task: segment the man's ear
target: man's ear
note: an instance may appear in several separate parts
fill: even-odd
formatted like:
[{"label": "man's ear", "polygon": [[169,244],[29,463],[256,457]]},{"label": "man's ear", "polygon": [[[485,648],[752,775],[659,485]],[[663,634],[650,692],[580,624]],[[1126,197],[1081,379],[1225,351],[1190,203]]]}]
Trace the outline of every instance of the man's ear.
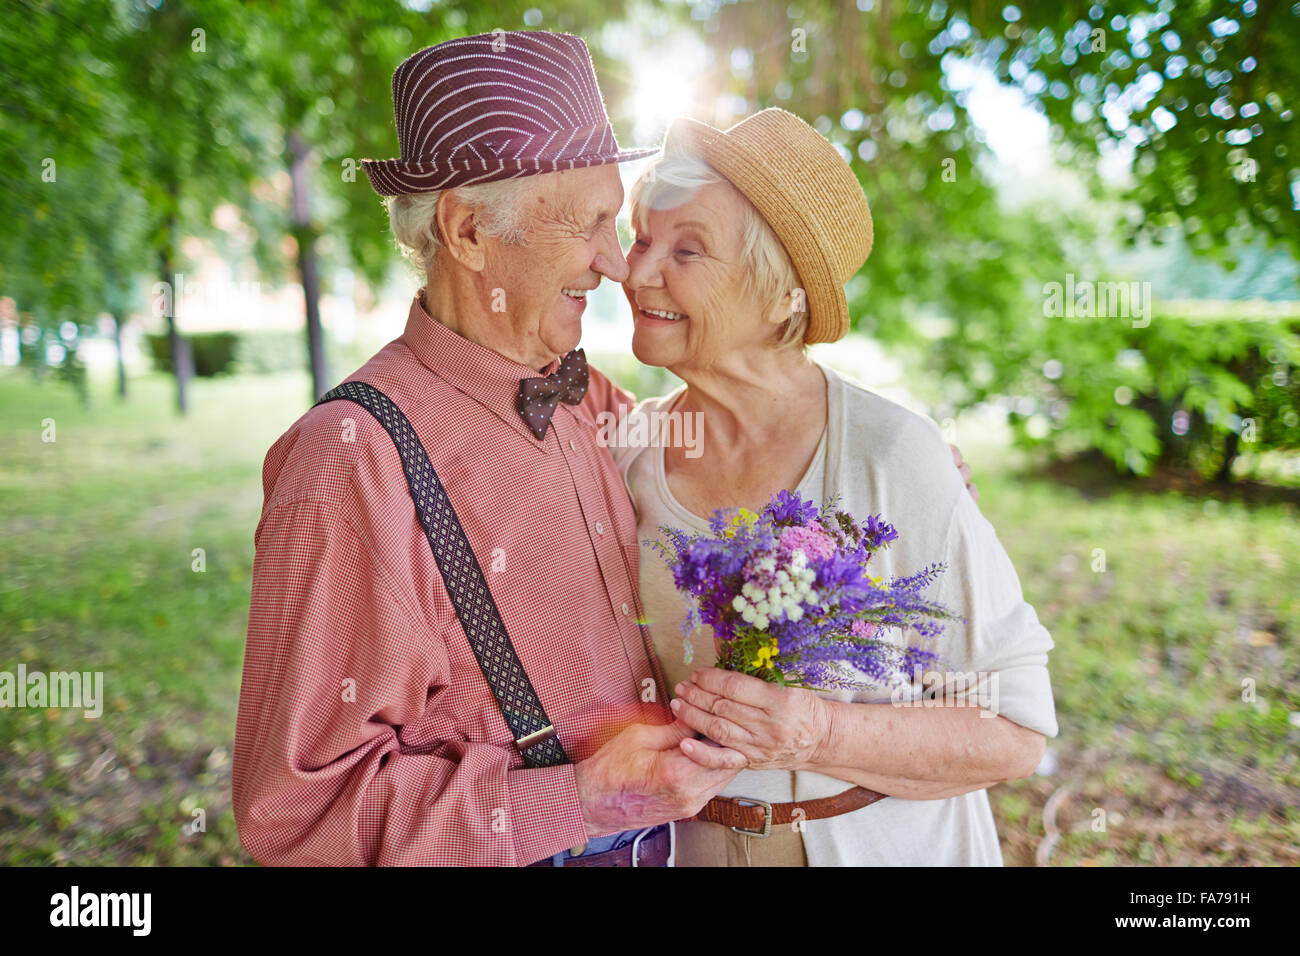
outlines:
[{"label": "man's ear", "polygon": [[436,213],[436,223],[441,241],[449,254],[460,264],[476,272],[483,270],[486,256],[484,246],[486,238],[476,223],[474,207],[464,201],[452,191],[446,191],[439,198]]}]

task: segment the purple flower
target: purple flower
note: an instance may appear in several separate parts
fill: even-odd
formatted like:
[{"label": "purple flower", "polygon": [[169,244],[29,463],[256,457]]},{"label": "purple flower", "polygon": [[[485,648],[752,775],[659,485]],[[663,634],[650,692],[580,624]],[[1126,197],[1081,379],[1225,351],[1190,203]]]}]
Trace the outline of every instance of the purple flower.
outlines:
[{"label": "purple flower", "polygon": [[898,534],[893,526],[881,520],[881,515],[870,515],[861,528],[865,542],[869,548],[873,551],[898,538]]},{"label": "purple flower", "polygon": [[765,510],[770,513],[774,522],[782,526],[805,525],[818,519],[818,509],[813,503],[802,501],[800,493],[781,490],[771,498],[770,503]]},{"label": "purple flower", "polygon": [[[816,687],[861,688],[863,681],[891,683],[908,668],[938,661],[936,653],[918,646],[901,647],[884,638],[883,628],[909,628],[926,640],[942,634],[942,622],[956,615],[920,595],[943,568],[938,564],[885,584],[873,584],[865,570],[873,552],[899,537],[896,530],[876,514],[862,524],[827,501],[821,509],[792,492],[780,491],[754,520],[733,521],[734,511],[716,510],[710,522],[710,532],[688,535],[677,529],[662,527],[666,541],[651,544],[668,562],[676,586],[686,599],[687,609],[684,631],[706,623],[723,643],[720,665],[762,677]],[[783,575],[795,550],[803,553],[813,577],[806,582]],[[752,664],[758,650],[775,640],[777,653],[771,664]]]}]

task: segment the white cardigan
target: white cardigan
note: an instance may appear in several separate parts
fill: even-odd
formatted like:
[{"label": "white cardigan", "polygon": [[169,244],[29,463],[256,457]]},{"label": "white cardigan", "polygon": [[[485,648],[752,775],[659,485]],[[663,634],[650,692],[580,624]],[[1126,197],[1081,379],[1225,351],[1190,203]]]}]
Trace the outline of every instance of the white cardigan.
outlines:
[{"label": "white cardigan", "polygon": [[[946,675],[975,672],[985,676],[983,705],[1019,724],[1053,738],[1058,732],[1046,660],[1053,641],[1023,596],[1018,577],[996,533],[971,499],[935,423],[821,365],[827,379],[829,415],[823,496],[839,495],[839,506],[861,519],[876,512],[897,528],[899,539],[872,557],[872,573],[887,577],[911,574],[938,560],[949,565],[928,594],[969,621],[949,621],[937,646]],[[890,798],[848,814],[804,823],[803,840],[810,865],[1002,865],[1001,851],[985,790],[928,802]],[[663,516],[662,450],[652,430],[648,447],[612,449],[638,510],[638,539],[658,539]],[[813,772],[743,771],[724,792],[730,795],[790,793],[789,800],[804,801],[839,793],[853,784]],[[648,577],[663,560],[643,544],[641,570],[643,599],[649,595]],[[642,402],[632,414],[670,409],[680,391]],[[666,643],[659,629],[673,628],[668,640],[676,644],[677,620],[650,623],[658,645]],[[872,695],[829,694],[866,703],[888,704],[888,691]],[[700,635],[692,644],[711,644],[711,636]]]}]

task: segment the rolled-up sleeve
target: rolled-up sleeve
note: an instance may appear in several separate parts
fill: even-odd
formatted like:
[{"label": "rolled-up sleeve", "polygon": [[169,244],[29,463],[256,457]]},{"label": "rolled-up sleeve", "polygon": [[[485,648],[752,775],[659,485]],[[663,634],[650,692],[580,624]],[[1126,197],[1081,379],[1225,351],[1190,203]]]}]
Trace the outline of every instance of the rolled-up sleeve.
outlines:
[{"label": "rolled-up sleeve", "polygon": [[[1032,606],[1026,603],[1016,571],[995,530],[968,495],[962,494],[954,507],[944,549],[947,570],[940,577],[935,599],[967,620],[947,622],[939,651],[946,659],[939,665],[957,668],[956,675],[948,674],[945,683],[950,694],[958,681],[978,695],[981,704],[1015,723],[1053,738],[1059,733],[1047,663],[1054,642]],[[972,689],[971,671],[978,682]]]},{"label": "rolled-up sleeve", "polygon": [[404,753],[400,728],[418,724],[447,688],[450,669],[445,640],[465,636],[432,634],[357,533],[329,501],[311,500],[280,505],[265,516],[257,532],[249,627],[236,734],[232,786],[236,822],[243,845],[259,863],[311,865],[524,865],[582,843],[587,839],[572,764],[541,768],[518,768],[511,747],[469,740],[452,730],[441,745]]}]

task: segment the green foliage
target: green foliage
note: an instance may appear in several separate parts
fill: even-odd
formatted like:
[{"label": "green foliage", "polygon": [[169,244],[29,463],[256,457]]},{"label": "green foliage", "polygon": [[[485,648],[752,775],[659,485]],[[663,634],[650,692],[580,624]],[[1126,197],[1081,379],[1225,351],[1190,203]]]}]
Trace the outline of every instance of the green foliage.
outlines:
[{"label": "green foliage", "polygon": [[303,369],[307,363],[303,345],[305,333],[285,331],[244,331],[239,333],[235,356],[239,371],[257,374],[262,374]]},{"label": "green foliage", "polygon": [[[202,377],[211,377],[233,371],[240,336],[231,332],[216,332],[189,335],[182,337],[189,343],[193,357],[194,373]],[[169,373],[173,371],[169,337],[165,334],[150,334],[145,336],[154,366],[157,370]]]},{"label": "green foliage", "polygon": [[1025,447],[1046,447],[1058,456],[1094,449],[1103,453],[1121,469],[1144,476],[1158,464],[1197,469],[1205,477],[1229,477],[1232,459],[1242,451],[1300,450],[1300,315],[1256,319],[1232,314],[1206,317],[1157,312],[1146,327],[1134,327],[1133,320],[1116,318],[1046,318],[1035,326],[1037,347],[1029,364],[1000,368],[996,374],[1012,381],[1018,399],[1009,415],[1017,438]]},{"label": "green foliage", "polygon": [[[948,4],[951,48],[991,63],[1000,78],[1021,88],[1045,113],[1061,146],[1060,161],[1092,169],[1103,151],[1120,145],[1135,152],[1134,181],[1126,195],[1136,212],[1124,226],[1126,234],[1157,237],[1172,226],[1182,231],[1195,251],[1231,257],[1231,243],[1257,233],[1300,254],[1300,218],[1295,214],[1300,177],[1300,127],[1294,113],[1300,94],[1296,66],[1300,59],[1300,4],[1279,2],[1210,3],[1139,0],[1067,0],[1057,3],[1025,3],[1018,7],[969,3]],[[973,27],[973,34],[960,43],[952,32],[956,20]]]}]

